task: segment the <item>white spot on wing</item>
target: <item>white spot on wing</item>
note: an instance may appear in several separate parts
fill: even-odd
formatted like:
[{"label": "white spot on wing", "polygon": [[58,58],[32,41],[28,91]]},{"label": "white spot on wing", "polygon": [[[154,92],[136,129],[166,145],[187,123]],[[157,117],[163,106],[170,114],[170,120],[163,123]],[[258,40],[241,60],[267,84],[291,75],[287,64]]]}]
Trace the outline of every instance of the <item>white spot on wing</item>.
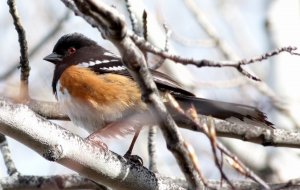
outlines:
[{"label": "white spot on wing", "polygon": [[89,67],[89,63],[85,62],[81,62],[83,63],[78,64],[78,66],[83,67]]},{"label": "white spot on wing", "polygon": [[119,57],[114,54],[110,52],[105,52],[103,55],[114,57]]},{"label": "white spot on wing", "polygon": [[104,63],[109,63],[111,61],[109,60],[104,60],[100,62]]},{"label": "white spot on wing", "polygon": [[115,66],[111,67],[106,67],[100,68],[104,70],[115,71],[125,70],[125,67],[123,66]]},{"label": "white spot on wing", "polygon": [[90,61],[89,64],[89,66],[93,66],[97,64],[96,63],[92,61]]}]

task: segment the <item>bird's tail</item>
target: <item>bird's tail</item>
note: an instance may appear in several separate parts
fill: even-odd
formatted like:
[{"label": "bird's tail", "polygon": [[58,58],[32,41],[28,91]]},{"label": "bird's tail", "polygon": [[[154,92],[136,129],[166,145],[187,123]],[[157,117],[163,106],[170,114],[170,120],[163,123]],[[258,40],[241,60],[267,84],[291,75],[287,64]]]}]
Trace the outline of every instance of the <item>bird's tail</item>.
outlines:
[{"label": "bird's tail", "polygon": [[272,127],[273,125],[269,120],[268,122],[266,115],[255,107],[239,104],[223,102],[219,101],[211,100],[189,96],[181,96],[183,95],[178,96],[174,95],[174,96],[178,102],[183,108],[187,108],[191,106],[191,102],[193,104],[198,114],[215,117],[216,118],[229,121],[241,121],[245,123],[260,126],[267,126]]}]

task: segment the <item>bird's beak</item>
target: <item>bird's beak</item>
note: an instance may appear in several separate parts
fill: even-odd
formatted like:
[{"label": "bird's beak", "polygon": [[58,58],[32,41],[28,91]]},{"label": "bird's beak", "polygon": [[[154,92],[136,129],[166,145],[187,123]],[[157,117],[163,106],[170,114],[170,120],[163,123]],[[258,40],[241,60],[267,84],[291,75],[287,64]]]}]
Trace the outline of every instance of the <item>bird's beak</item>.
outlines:
[{"label": "bird's beak", "polygon": [[58,54],[53,52],[54,53],[52,53],[45,57],[43,59],[47,61],[51,62],[55,64],[58,62],[62,61],[62,56]]}]

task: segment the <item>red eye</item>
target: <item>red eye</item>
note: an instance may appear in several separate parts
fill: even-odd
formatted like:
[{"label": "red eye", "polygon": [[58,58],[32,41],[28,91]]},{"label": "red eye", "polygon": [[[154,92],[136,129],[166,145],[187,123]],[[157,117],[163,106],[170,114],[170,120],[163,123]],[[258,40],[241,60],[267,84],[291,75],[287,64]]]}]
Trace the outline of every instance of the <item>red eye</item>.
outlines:
[{"label": "red eye", "polygon": [[76,52],[76,49],[73,47],[72,47],[68,49],[68,54],[70,55]]}]

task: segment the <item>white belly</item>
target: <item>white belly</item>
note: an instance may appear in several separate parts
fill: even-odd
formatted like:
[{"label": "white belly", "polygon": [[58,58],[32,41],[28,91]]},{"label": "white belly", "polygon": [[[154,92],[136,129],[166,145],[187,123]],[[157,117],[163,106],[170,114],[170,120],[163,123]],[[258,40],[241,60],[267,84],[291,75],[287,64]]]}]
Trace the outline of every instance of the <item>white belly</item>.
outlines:
[{"label": "white belly", "polygon": [[[91,107],[83,102],[78,101],[76,98],[72,98],[69,93],[67,89],[63,88],[61,90],[61,86],[59,82],[57,84],[57,97],[60,104],[63,112],[66,113],[74,124],[85,129],[86,130],[90,133],[103,128],[108,124],[113,122],[119,119],[120,118],[122,118],[122,113],[116,107],[112,105],[108,107],[98,107],[96,112],[96,110],[95,109],[91,109]],[[102,111],[104,109],[110,109],[109,113]],[[119,129],[123,131],[125,129]]]}]

